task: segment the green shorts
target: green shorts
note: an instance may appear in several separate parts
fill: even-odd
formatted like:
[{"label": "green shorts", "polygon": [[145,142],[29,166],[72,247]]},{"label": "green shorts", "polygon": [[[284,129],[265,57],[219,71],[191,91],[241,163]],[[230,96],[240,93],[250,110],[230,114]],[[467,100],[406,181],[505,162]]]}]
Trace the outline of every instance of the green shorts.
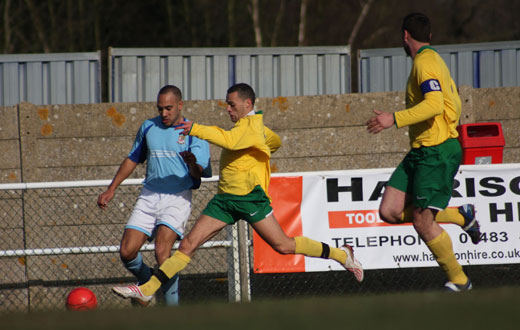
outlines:
[{"label": "green shorts", "polygon": [[273,211],[269,199],[261,187],[262,186],[257,186],[248,194],[243,196],[228,194],[216,194],[208,203],[202,214],[207,215],[222,221],[228,224],[233,224],[239,220],[242,219],[250,223],[254,223],[264,219]]},{"label": "green shorts", "polygon": [[414,206],[422,208],[428,208],[442,210],[446,208],[452,195],[454,180],[462,159],[462,149],[457,139],[449,139],[439,145],[430,147],[413,148],[406,156],[393,173],[388,183],[388,185],[406,193],[412,197]]}]

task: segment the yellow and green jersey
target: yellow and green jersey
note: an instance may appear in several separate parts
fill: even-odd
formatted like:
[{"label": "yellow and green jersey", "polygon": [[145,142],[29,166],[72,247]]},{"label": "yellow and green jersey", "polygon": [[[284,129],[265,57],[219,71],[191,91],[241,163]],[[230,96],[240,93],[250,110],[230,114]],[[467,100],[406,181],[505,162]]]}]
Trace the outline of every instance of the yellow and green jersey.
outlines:
[{"label": "yellow and green jersey", "polygon": [[423,46],[414,57],[413,66],[408,79],[406,93],[406,110],[398,111],[394,113],[395,122],[397,127],[409,126],[409,137],[412,148],[418,148],[422,146],[433,146],[438,145],[450,138],[456,138],[458,134],[456,129],[461,113],[461,101],[455,84],[445,63],[436,50],[429,46]]},{"label": "yellow and green jersey", "polygon": [[253,113],[239,119],[231,130],[225,130],[216,126],[206,126],[194,123],[189,134],[214,144],[223,148],[220,159],[218,193],[225,193],[243,196],[251,192],[259,184],[267,195],[270,178],[270,155],[282,145],[279,136],[264,125],[262,112]]}]

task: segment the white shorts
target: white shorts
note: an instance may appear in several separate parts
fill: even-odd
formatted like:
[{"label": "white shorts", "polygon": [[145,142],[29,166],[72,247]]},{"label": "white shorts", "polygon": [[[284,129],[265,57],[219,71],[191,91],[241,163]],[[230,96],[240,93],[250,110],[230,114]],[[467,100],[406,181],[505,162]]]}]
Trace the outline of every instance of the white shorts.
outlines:
[{"label": "white shorts", "polygon": [[166,194],[153,192],[143,187],[141,192],[135,205],[132,213],[125,227],[126,228],[138,230],[150,237],[154,234],[154,229],[160,225],[165,225],[178,234],[179,238],[182,239],[184,235],[185,226],[191,212],[191,206],[192,192],[190,189],[174,194]]}]

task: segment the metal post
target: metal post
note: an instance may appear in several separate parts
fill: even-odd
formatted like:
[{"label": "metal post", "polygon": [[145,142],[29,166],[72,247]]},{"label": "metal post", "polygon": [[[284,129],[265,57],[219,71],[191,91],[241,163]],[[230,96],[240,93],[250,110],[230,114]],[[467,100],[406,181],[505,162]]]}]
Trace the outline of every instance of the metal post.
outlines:
[{"label": "metal post", "polygon": [[239,258],[239,264],[240,294],[240,298],[241,302],[251,302],[250,285],[250,268],[248,242],[248,224],[244,221],[239,221],[237,225],[238,225],[238,236]]},{"label": "metal post", "polygon": [[241,290],[239,277],[238,275],[240,271],[239,268],[239,249],[238,230],[238,226],[235,225],[226,227],[227,235],[227,240],[231,241],[231,247],[227,249],[228,277],[228,296],[230,302],[240,302],[241,296]]}]

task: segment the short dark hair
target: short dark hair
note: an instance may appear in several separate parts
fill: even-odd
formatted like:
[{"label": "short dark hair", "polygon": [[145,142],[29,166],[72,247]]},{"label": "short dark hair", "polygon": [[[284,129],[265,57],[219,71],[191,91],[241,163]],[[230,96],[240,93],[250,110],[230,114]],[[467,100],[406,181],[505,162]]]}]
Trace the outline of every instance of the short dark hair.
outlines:
[{"label": "short dark hair", "polygon": [[425,15],[421,13],[412,13],[404,17],[402,25],[402,31],[406,30],[412,37],[414,39],[421,42],[430,42],[431,32],[431,26],[429,18]]},{"label": "short dark hair", "polygon": [[164,94],[171,93],[176,96],[179,101],[182,100],[182,94],[181,90],[177,87],[173,85],[166,85],[162,87],[159,92],[158,95],[162,95]]},{"label": "short dark hair", "polygon": [[252,104],[254,107],[255,99],[255,93],[252,87],[247,84],[243,83],[239,83],[232,86],[228,89],[227,94],[232,94],[230,93],[238,92],[239,97],[244,100],[247,99],[251,99]]}]

